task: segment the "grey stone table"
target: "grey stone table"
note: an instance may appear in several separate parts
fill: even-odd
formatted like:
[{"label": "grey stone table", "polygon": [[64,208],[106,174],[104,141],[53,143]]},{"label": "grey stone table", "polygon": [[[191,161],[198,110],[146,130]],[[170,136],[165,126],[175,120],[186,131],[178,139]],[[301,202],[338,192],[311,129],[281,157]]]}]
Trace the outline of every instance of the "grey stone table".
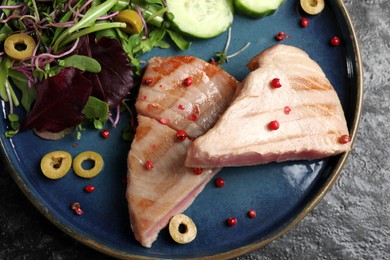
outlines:
[{"label": "grey stone table", "polygon": [[[390,148],[388,139],[390,134],[390,0],[345,0],[359,38],[364,68],[364,108],[359,132],[351,154],[341,176],[331,190],[313,211],[295,228],[264,248],[237,258],[237,260],[264,259],[390,259]],[[7,172],[0,170],[0,259],[109,259],[109,258],[77,242],[52,225],[33,207],[19,190]]]}]

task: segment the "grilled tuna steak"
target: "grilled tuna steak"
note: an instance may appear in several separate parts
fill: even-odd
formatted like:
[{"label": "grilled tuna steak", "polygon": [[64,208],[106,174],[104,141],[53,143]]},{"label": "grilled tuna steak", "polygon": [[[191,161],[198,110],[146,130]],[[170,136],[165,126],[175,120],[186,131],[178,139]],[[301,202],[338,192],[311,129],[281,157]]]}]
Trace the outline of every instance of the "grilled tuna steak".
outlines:
[{"label": "grilled tuna steak", "polygon": [[[238,83],[234,78],[220,68],[197,58],[186,56],[158,58],[151,59],[145,71],[136,103],[136,107],[138,114],[138,125],[128,158],[128,184],[126,194],[128,202],[131,226],[136,239],[145,247],[150,247],[157,238],[159,231],[167,225],[171,217],[182,212],[188,208],[207,183],[219,170],[218,168],[212,169],[202,169],[202,174],[198,174],[200,169],[195,170],[184,165],[188,147],[191,139],[203,134],[214,125],[216,121],[232,100]],[[189,138],[184,140],[176,138],[178,130],[184,130]]]},{"label": "grilled tuna steak", "polygon": [[342,107],[336,92],[318,64],[314,61],[303,51],[295,47],[283,45],[275,45],[256,56],[248,64],[248,68],[253,70],[238,87],[237,94],[234,100],[218,121],[215,126],[204,135],[196,139],[190,146],[186,159],[186,167],[219,167],[253,165],[292,160],[322,158],[342,153],[350,149],[348,130]]}]

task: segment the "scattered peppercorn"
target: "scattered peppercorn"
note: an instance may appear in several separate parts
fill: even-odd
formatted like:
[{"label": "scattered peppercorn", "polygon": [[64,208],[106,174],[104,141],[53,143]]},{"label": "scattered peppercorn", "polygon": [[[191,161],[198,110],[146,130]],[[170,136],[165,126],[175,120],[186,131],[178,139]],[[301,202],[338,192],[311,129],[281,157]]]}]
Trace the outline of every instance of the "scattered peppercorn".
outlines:
[{"label": "scattered peppercorn", "polygon": [[278,121],[276,120],[271,121],[268,125],[268,128],[271,130],[275,130],[279,129],[280,125]]},{"label": "scattered peppercorn", "polygon": [[194,168],[193,170],[196,175],[199,175],[203,173],[203,169],[201,168]]},{"label": "scattered peppercorn", "polygon": [[88,193],[90,193],[94,191],[95,191],[95,187],[92,185],[88,185],[84,187],[84,191]]},{"label": "scattered peppercorn", "polygon": [[275,37],[275,38],[277,41],[281,41],[285,39],[289,39],[291,37],[283,32],[279,32]]},{"label": "scattered peppercorn", "polygon": [[225,182],[223,178],[219,177],[217,178],[216,178],[214,182],[216,187],[220,188],[224,186],[225,184]]},{"label": "scattered peppercorn", "polygon": [[291,108],[289,106],[285,106],[284,108],[284,112],[285,114],[289,114],[291,112]]},{"label": "scattered peppercorn", "polygon": [[197,119],[197,115],[193,113],[192,113],[188,116],[188,120],[192,121],[196,121]]},{"label": "scattered peppercorn", "polygon": [[150,78],[146,78],[144,81],[144,83],[148,85],[152,83],[153,80]]},{"label": "scattered peppercorn", "polygon": [[283,85],[280,83],[280,79],[278,78],[274,78],[273,80],[272,78],[271,85],[273,88],[279,88]]},{"label": "scattered peppercorn", "polygon": [[331,38],[330,41],[330,45],[332,46],[336,46],[340,45],[341,41],[340,40],[337,36],[335,36]]},{"label": "scattered peppercorn", "polygon": [[301,18],[300,23],[301,26],[305,28],[308,27],[309,23],[308,19],[306,17],[302,17],[304,18]]},{"label": "scattered peppercorn", "polygon": [[228,226],[235,226],[237,223],[237,219],[232,217],[228,218],[226,222]]},{"label": "scattered peppercorn", "polygon": [[71,205],[71,209],[74,210],[77,215],[82,215],[83,213],[83,212],[80,207],[80,203],[79,202],[75,202]]},{"label": "scattered peppercorn", "polygon": [[256,218],[256,214],[255,210],[251,209],[252,210],[249,210],[247,214],[249,218],[253,218],[251,219]]},{"label": "scattered peppercorn", "polygon": [[183,130],[178,130],[176,134],[177,141],[178,139],[180,142],[184,141],[187,137],[187,133]]},{"label": "scattered peppercorn", "polygon": [[106,139],[110,136],[110,133],[108,129],[103,129],[101,132],[101,136]]},{"label": "scattered peppercorn", "polygon": [[346,144],[350,142],[351,140],[349,135],[342,135],[339,139],[339,143],[344,144]]},{"label": "scattered peppercorn", "polygon": [[162,118],[161,120],[160,118],[160,123],[165,124],[165,125],[169,123],[171,121],[167,118]]},{"label": "scattered peppercorn", "polygon": [[147,170],[151,170],[153,167],[153,165],[148,159],[145,163],[145,167]]},{"label": "scattered peppercorn", "polygon": [[183,82],[184,86],[188,87],[192,85],[192,78],[190,77],[186,77],[188,78],[185,78]]}]

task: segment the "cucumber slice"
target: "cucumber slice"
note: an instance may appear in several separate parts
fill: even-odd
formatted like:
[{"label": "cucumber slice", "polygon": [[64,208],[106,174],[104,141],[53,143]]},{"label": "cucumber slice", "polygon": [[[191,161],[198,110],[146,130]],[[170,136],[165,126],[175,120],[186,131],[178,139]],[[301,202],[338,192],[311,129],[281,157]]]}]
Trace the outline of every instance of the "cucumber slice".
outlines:
[{"label": "cucumber slice", "polygon": [[233,5],[231,0],[165,0],[169,11],[174,15],[173,24],[174,28],[185,35],[198,38],[212,38],[224,32],[229,28],[233,21]]},{"label": "cucumber slice", "polygon": [[283,4],[284,0],[234,0],[234,6],[236,11],[247,16],[255,18],[259,18],[272,14]]}]

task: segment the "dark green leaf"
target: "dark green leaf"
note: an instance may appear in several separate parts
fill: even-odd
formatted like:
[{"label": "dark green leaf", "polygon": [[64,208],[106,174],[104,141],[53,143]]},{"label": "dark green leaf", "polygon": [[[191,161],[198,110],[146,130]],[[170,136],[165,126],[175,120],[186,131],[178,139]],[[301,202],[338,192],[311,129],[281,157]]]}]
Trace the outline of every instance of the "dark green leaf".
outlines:
[{"label": "dark green leaf", "polygon": [[9,69],[11,65],[11,62],[7,57],[0,59],[0,96],[4,101],[8,101],[9,100],[8,97],[6,90],[6,86],[8,74]]},{"label": "dark green leaf", "polygon": [[180,50],[186,50],[190,47],[191,43],[186,40],[179,34],[171,30],[167,30],[167,31],[169,35],[172,40]]},{"label": "dark green leaf", "polygon": [[99,99],[92,96],[90,96],[83,110],[84,117],[87,119],[94,120],[98,120],[102,122],[103,122],[107,121],[108,117],[109,108],[107,102],[102,101]]},{"label": "dark green leaf", "polygon": [[33,102],[35,101],[36,97],[36,92],[35,88],[31,87],[28,86],[28,83],[26,77],[20,72],[12,70],[9,70],[9,77],[14,85],[22,92],[21,103],[24,109],[28,112],[29,112]]},{"label": "dark green leaf", "polygon": [[82,55],[73,55],[59,61],[59,65],[63,67],[73,67],[79,69],[83,71],[86,71],[94,73],[98,73],[101,71],[101,67],[98,61],[90,57]]}]

